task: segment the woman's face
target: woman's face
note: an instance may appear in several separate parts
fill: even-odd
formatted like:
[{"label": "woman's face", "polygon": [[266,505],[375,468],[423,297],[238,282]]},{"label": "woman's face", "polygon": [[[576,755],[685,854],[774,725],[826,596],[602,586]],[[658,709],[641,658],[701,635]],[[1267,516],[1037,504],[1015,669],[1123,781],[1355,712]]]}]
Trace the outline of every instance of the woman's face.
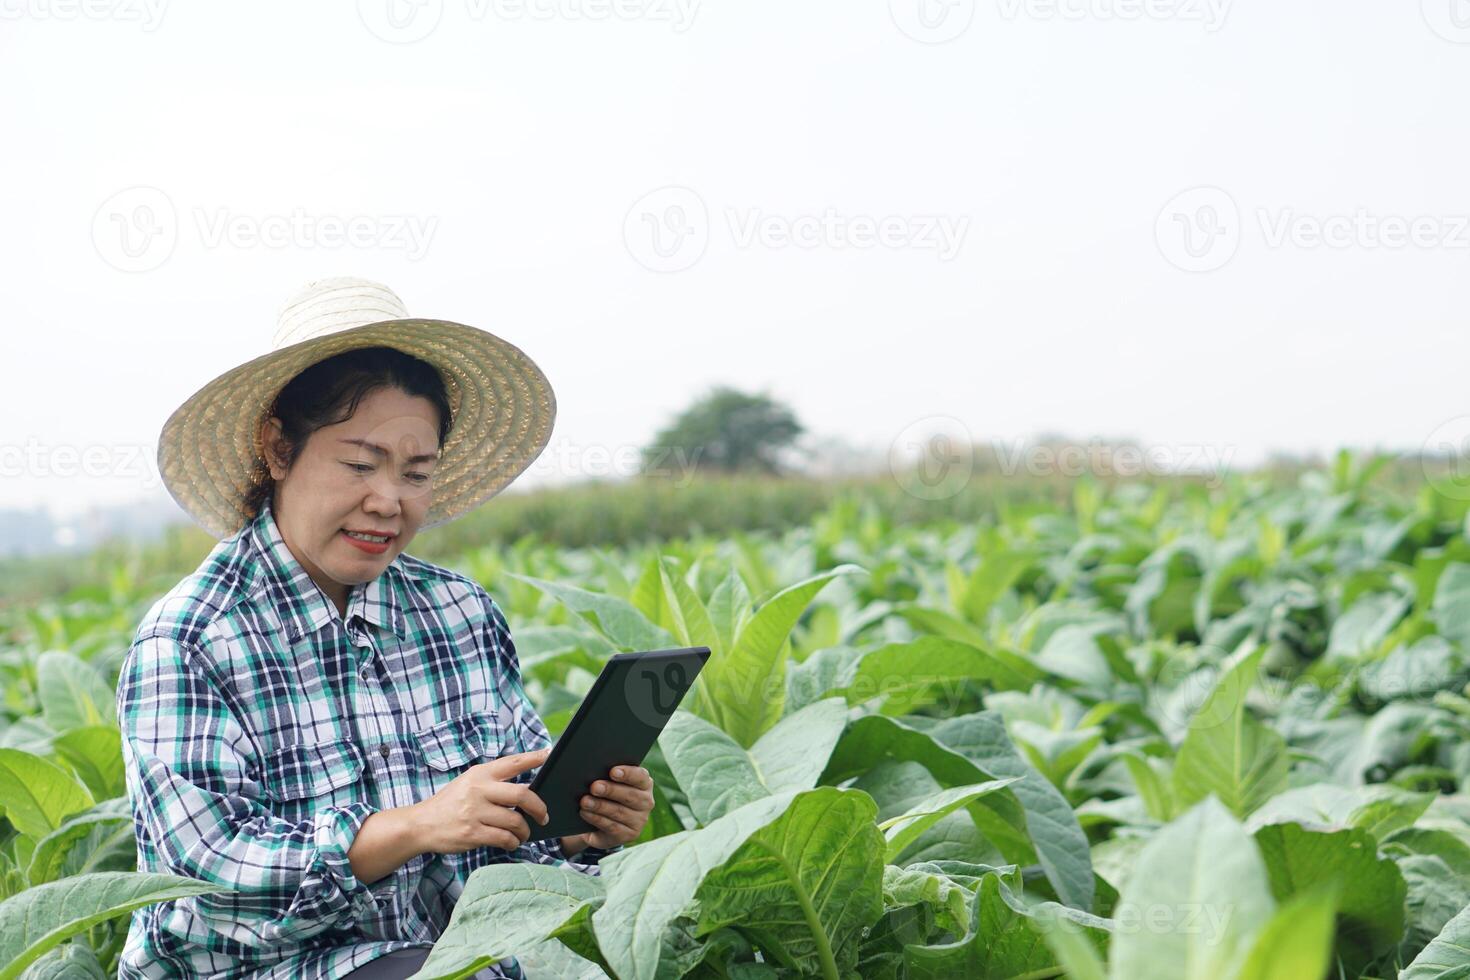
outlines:
[{"label": "woman's face", "polygon": [[[290,552],[343,611],[351,586],[373,580],[403,551],[424,520],[432,499],[432,483],[438,448],[438,412],[430,401],[392,387],[374,389],[361,398],[351,419],[313,431],[289,471],[282,467],[277,449],[282,433],[279,419],[267,421],[262,434],[271,474],[276,483],[272,509]],[[353,540],[347,530],[390,536],[385,544]]]}]

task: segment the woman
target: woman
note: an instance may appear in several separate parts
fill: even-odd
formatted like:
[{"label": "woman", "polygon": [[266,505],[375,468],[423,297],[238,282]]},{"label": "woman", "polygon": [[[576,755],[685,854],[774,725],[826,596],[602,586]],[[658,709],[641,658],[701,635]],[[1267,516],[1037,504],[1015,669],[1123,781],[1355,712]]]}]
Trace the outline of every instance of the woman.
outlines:
[{"label": "woman", "polygon": [[[535,861],[598,875],[597,860],[638,836],[652,807],[652,780],[642,767],[616,767],[583,801],[589,833],[533,842],[523,811],[544,824],[547,808],[527,787],[551,738],[522,688],[518,659],[502,610],[474,580],[403,553],[416,532],[462,516],[513,480],[547,445],[555,412],[554,396],[542,372],[517,348],[484,331],[446,321],[410,319],[391,290],[362,279],[312,282],[282,313],[273,351],[221,375],[173,412],[160,438],[159,462],[168,490],[190,516],[221,540],[202,564],[148,610],[122,666],[116,697],[140,869],[190,876],[231,890],[147,906],[134,913],[121,959],[120,977],[399,978],[414,974],[441,933],[471,871],[492,862]],[[523,977],[518,961],[506,959],[476,976]]]}]

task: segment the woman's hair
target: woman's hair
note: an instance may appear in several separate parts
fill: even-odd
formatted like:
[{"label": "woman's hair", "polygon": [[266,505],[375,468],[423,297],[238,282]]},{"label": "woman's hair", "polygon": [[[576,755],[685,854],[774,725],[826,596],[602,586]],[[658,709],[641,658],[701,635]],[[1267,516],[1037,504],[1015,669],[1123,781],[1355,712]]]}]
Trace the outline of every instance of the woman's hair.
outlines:
[{"label": "woman's hair", "polygon": [[[321,360],[298,373],[283,387],[261,421],[277,416],[282,420],[284,465],[291,468],[311,434],[324,426],[340,423],[352,417],[362,397],[377,388],[394,387],[429,400],[437,408],[439,444],[442,448],[454,423],[443,378],[431,364],[391,347],[377,346],[350,350]],[[244,501],[248,520],[258,516],[265,501],[271,498],[275,484],[264,457],[257,456]]]}]

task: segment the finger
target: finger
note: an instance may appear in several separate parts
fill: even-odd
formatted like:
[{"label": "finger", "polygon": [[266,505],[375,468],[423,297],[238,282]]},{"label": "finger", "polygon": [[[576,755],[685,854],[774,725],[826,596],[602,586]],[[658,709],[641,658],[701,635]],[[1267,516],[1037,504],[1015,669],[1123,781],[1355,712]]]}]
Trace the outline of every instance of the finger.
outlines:
[{"label": "finger", "polygon": [[537,794],[522,784],[511,784],[519,786],[520,791],[517,795],[517,804],[521,810],[532,815],[544,826],[549,820],[549,810],[543,799]]},{"label": "finger", "polygon": [[525,844],[530,836],[530,828],[524,817],[515,811],[506,807],[497,806],[492,808],[481,817],[481,822],[486,825],[510,831],[516,838],[519,844]]},{"label": "finger", "polygon": [[625,824],[606,815],[583,809],[580,814],[587,822],[603,831],[626,837],[633,837],[640,833],[639,829]]},{"label": "finger", "polygon": [[483,790],[483,798],[488,802],[504,808],[518,808],[535,819],[544,826],[549,818],[549,811],[543,799],[524,784],[496,781],[485,786]]},{"label": "finger", "polygon": [[638,809],[646,800],[648,808],[652,808],[652,797],[648,791],[621,784],[608,782],[599,780],[593,783],[590,788],[591,793],[594,797],[613,800]]},{"label": "finger", "polygon": [[610,772],[610,776],[613,780],[631,785],[639,788],[652,790],[653,780],[651,775],[647,769],[640,767],[623,765],[614,767]]},{"label": "finger", "polygon": [[585,797],[581,804],[582,809],[596,813],[630,825],[638,819],[639,811],[605,799],[599,800]]},{"label": "finger", "polygon": [[550,752],[550,746],[539,750],[519,753],[502,756],[483,765],[490,767],[490,773],[498,779],[504,779],[543,764]]}]

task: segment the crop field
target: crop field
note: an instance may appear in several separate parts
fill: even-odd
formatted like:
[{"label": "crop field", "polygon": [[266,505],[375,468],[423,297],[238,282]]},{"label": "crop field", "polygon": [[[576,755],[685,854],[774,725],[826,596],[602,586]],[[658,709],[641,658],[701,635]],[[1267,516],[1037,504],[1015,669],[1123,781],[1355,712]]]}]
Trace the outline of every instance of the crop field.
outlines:
[{"label": "crop field", "polygon": [[[1072,481],[1063,492],[999,498],[965,518],[900,523],[879,500],[843,494],[784,530],[729,530],[632,546],[557,544],[533,537],[432,558],[475,577],[507,613],[526,688],[553,736],[564,728],[607,657],[616,652],[706,644],[713,656],[644,765],[655,775],[656,808],[641,839],[602,861],[600,877],[545,865],[497,864],[477,871],[419,977],[460,978],[511,955],[535,978],[938,978],[1189,980],[1470,977],[1470,534],[1460,485],[1383,481],[1382,462],[1343,457],[1284,483],[1234,476],[1221,485]],[[138,872],[113,699],[117,672],[142,613],[177,577],[119,559],[57,598],[6,605],[0,627],[4,703],[0,755],[0,978],[113,976],[131,910],[151,903],[223,889],[223,884]]]}]

